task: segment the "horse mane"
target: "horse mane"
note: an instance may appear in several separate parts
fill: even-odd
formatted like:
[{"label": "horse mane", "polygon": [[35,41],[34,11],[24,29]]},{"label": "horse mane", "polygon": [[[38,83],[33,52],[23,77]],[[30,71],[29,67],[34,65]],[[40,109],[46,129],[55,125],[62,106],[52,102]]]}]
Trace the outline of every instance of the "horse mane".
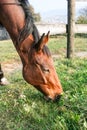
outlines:
[{"label": "horse mane", "polygon": [[19,45],[26,37],[28,37],[29,34],[31,34],[35,37],[34,38],[36,44],[40,38],[39,33],[34,23],[34,18],[33,20],[32,14],[29,8],[30,4],[29,4],[28,0],[17,0],[20,2],[25,14],[25,21],[26,19],[24,27],[22,29],[19,34],[18,41]]},{"label": "horse mane", "polygon": [[[28,0],[17,0],[20,2],[25,14],[25,18],[26,22],[24,27],[23,28],[20,32],[19,34],[18,41],[19,45],[26,37],[28,37],[29,34],[32,34],[34,37],[34,41],[33,48],[35,44],[37,44],[40,39],[40,36],[37,28],[34,23],[34,18],[33,20],[32,14],[29,8],[30,4],[29,4]],[[47,46],[44,46],[42,52],[43,50],[43,53],[49,56],[51,56],[51,54]]]}]

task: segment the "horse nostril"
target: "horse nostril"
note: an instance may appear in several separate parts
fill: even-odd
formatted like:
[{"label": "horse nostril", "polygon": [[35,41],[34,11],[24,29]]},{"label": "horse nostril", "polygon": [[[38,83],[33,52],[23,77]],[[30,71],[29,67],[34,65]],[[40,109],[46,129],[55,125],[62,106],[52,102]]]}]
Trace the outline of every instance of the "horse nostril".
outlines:
[{"label": "horse nostril", "polygon": [[61,97],[63,94],[62,92],[60,95],[56,95],[54,99],[48,96],[46,96],[44,97],[47,102],[54,101],[52,102],[56,102],[59,101]]},{"label": "horse nostril", "polygon": [[55,102],[60,100],[60,99],[62,95],[57,95],[54,100]]}]

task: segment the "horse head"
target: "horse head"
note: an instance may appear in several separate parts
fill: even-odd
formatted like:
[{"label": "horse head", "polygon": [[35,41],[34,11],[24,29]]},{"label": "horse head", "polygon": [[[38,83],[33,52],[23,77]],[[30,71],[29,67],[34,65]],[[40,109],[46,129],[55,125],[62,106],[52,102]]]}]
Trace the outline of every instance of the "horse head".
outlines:
[{"label": "horse head", "polygon": [[[52,58],[49,50],[47,46],[45,45],[48,43],[49,37],[49,31],[46,36],[44,33],[39,40],[38,43],[34,44],[31,44],[31,47],[26,44],[22,44],[21,48],[22,48],[21,50],[22,54],[22,58],[25,58],[23,59],[22,59],[24,63],[23,70],[23,76],[26,81],[31,84],[40,91],[48,98],[46,99],[50,99],[54,100],[58,98],[58,100],[63,90],[62,91],[62,87],[59,80],[54,67]],[[34,42],[31,39],[32,43]],[[26,45],[28,46],[26,48],[25,45]]]},{"label": "horse head", "polygon": [[[41,37],[40,37],[37,29],[35,25],[30,11],[28,6],[25,1],[21,0],[18,0],[17,2],[14,0],[11,1],[7,0],[0,0],[0,21],[5,27],[9,33],[11,38],[18,53],[21,59],[23,66],[23,76],[26,81],[31,84],[40,91],[48,98],[54,100],[59,98],[63,90],[57,75],[54,67],[52,58],[49,50],[47,46],[45,45],[48,43],[49,37],[49,31],[46,36],[44,33]],[[10,21],[7,21],[8,20]]]}]

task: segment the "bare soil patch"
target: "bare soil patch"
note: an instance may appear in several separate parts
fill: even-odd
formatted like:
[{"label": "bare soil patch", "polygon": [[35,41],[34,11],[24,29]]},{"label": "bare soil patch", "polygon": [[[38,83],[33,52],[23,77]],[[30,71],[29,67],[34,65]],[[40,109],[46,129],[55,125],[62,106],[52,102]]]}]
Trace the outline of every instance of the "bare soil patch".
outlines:
[{"label": "bare soil patch", "polygon": [[[12,73],[13,71],[19,69],[17,70],[22,69],[22,63],[20,62],[12,62],[10,63],[6,63],[2,64],[2,68],[5,73]],[[75,56],[79,58],[86,58],[87,56],[87,52],[77,52],[79,53],[75,53]],[[61,55],[55,55],[57,54],[53,55],[52,54],[53,59],[57,59],[61,58]]]},{"label": "bare soil patch", "polygon": [[18,69],[22,69],[22,63],[20,62],[15,62],[13,63],[4,63],[2,66],[3,71],[6,73],[11,73],[15,70]]}]

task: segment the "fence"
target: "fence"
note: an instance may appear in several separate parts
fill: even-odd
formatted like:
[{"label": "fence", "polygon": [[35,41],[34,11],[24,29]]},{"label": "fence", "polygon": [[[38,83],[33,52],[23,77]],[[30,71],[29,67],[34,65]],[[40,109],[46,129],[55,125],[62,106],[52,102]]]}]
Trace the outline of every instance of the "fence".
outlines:
[{"label": "fence", "polygon": [[[38,23],[40,24],[36,24],[37,27],[40,33],[40,34],[45,33],[47,33],[50,29],[50,33],[51,35],[62,34],[66,33],[66,25],[64,24],[46,24],[42,23],[44,24],[40,23],[42,24]],[[87,33],[87,25],[85,24],[76,24],[75,27],[75,33]]]},{"label": "fence", "polygon": [[[40,33],[41,36],[43,33],[48,33],[46,32],[50,31],[50,35],[62,34],[66,33],[66,25],[64,24],[54,24],[40,23],[36,23],[36,25]],[[87,25],[83,24],[76,24],[75,27],[75,33],[87,33]],[[4,29],[6,28],[0,28],[0,40],[4,39],[8,39],[9,37],[9,36],[6,30]]]}]

